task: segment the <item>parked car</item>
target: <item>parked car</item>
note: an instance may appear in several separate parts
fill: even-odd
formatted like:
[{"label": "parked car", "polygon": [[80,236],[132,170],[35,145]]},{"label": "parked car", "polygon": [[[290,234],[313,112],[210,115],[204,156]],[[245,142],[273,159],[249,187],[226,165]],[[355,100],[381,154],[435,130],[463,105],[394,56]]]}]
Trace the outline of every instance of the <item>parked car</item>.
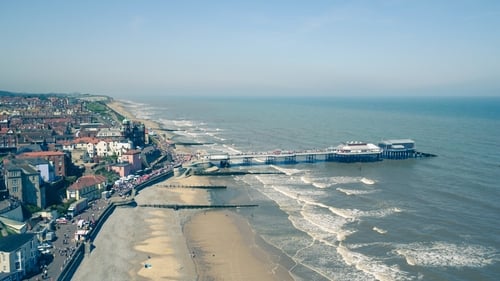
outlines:
[{"label": "parked car", "polygon": [[56,219],[56,223],[61,224],[66,224],[68,223],[68,219],[64,217],[59,217],[61,218]]},{"label": "parked car", "polygon": [[39,247],[47,248],[49,249],[53,247],[51,243],[47,242],[45,242],[41,244],[40,243]]}]

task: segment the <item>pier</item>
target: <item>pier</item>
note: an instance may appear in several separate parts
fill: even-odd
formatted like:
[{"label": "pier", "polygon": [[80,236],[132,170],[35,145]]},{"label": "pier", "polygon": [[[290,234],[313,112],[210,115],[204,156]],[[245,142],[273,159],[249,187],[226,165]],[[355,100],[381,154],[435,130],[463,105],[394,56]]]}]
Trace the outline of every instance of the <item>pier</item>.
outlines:
[{"label": "pier", "polygon": [[272,165],[279,164],[314,163],[318,161],[335,162],[344,162],[348,163],[357,162],[368,162],[381,161],[385,159],[391,159],[396,160],[414,158],[435,157],[436,155],[428,153],[420,152],[415,149],[415,142],[410,139],[397,139],[395,140],[385,140],[376,145],[364,142],[347,142],[334,147],[323,149],[296,151],[284,151],[278,150],[271,152],[258,152],[236,153],[232,154],[228,153],[208,153],[201,156],[203,160],[217,165],[223,168],[232,165],[242,165],[246,166],[258,164]]}]

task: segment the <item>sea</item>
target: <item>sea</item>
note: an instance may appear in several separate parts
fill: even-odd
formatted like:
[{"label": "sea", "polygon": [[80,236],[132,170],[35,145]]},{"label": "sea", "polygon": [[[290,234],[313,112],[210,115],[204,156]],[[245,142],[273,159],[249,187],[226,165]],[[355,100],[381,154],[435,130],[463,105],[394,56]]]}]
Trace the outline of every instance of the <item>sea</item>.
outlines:
[{"label": "sea", "polygon": [[[257,208],[237,209],[246,218],[257,235],[278,253],[276,258],[287,267],[295,280],[500,280],[500,98],[496,97],[262,97],[164,97],[142,95],[121,100],[136,117],[154,120],[175,133],[174,141],[197,143],[191,149],[204,153],[240,153],[324,149],[348,141],[364,141],[376,144],[385,139],[413,139],[418,151],[434,154],[438,157],[358,163],[344,163],[320,161],[309,163],[267,165],[260,163],[251,166],[233,165],[229,170],[250,171],[257,173],[215,177],[214,181],[228,186],[227,190],[212,191],[211,198],[216,203],[259,204]],[[266,174],[261,171],[276,171],[282,174]]]}]

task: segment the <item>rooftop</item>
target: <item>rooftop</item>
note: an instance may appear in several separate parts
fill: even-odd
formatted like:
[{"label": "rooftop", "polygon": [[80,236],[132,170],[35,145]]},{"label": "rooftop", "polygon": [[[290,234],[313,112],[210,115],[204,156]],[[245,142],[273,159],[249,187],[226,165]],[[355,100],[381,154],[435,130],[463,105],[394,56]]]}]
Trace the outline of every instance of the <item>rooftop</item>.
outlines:
[{"label": "rooftop", "polygon": [[142,152],[138,150],[129,150],[126,152],[122,154],[125,155],[132,155],[139,154]]},{"label": "rooftop", "polygon": [[93,186],[101,183],[106,182],[106,177],[105,177],[101,175],[87,175],[81,177],[67,189],[72,190],[78,190],[82,189],[86,187]]},{"label": "rooftop", "polygon": [[35,235],[36,234],[30,233],[26,233],[22,234],[10,235],[1,239],[0,240],[0,251],[5,252],[11,252],[17,249],[31,240],[32,240]]},{"label": "rooftop", "polygon": [[59,151],[41,151],[37,152],[27,152],[20,155],[22,157],[36,157],[53,156],[63,156],[64,154],[63,152]]},{"label": "rooftop", "polygon": [[384,140],[380,142],[383,144],[389,145],[402,144],[415,143],[415,141],[410,139],[387,139],[389,140]]}]

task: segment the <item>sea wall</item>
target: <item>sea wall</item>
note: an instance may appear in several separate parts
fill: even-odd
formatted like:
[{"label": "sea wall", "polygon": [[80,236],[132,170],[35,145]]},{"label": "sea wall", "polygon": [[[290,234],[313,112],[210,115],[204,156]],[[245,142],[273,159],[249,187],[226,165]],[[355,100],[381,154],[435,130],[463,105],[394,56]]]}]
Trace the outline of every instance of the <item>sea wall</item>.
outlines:
[{"label": "sea wall", "polygon": [[114,211],[116,209],[116,205],[114,203],[110,203],[103,212],[96,224],[94,228],[89,232],[88,237],[88,241],[84,243],[79,244],[75,252],[70,259],[67,264],[63,269],[57,280],[60,281],[70,281],[84,257],[86,251],[91,251],[91,241],[93,241],[104,224],[109,217]]},{"label": "sea wall", "polygon": [[[102,227],[106,221],[113,213],[117,206],[129,205],[133,205],[134,201],[132,197],[132,199],[128,200],[113,202],[110,201],[110,203],[103,212],[97,221],[93,229],[89,231],[86,242],[78,245],[77,248],[57,279],[59,281],[70,281],[81,263],[84,257],[85,253],[89,253],[92,249],[92,242],[96,237]],[[173,171],[168,171],[168,172],[157,175],[142,183],[134,187],[135,192],[143,189],[156,183],[164,180],[173,175]]]}]

